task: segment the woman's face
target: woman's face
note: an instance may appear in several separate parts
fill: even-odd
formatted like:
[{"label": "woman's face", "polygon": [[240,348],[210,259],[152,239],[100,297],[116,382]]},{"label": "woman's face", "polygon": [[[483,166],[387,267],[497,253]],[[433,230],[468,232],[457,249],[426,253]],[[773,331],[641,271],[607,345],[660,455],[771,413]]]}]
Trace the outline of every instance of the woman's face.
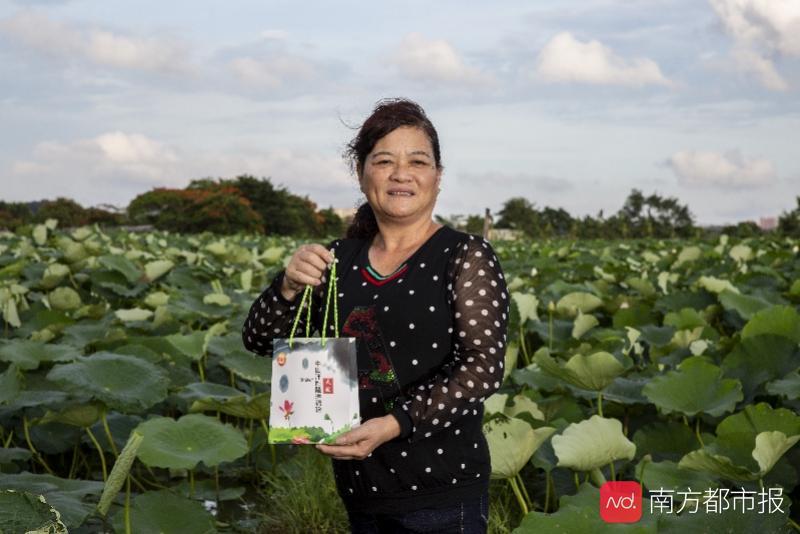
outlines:
[{"label": "woman's face", "polygon": [[363,169],[359,174],[360,185],[378,219],[403,220],[412,220],[420,217],[431,216],[438,192],[441,169],[437,168],[431,143],[424,131],[416,127],[403,126],[394,130],[379,140],[365,159]]}]

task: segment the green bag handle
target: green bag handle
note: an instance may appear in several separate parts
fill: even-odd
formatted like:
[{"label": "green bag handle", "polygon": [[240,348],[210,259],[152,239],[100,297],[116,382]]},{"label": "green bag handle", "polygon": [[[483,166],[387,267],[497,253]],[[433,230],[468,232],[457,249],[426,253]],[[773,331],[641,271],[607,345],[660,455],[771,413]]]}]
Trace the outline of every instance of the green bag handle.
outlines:
[{"label": "green bag handle", "polygon": [[[323,321],[321,329],[322,344],[323,346],[327,343],[326,329],[331,301],[333,298],[333,313],[334,337],[339,337],[338,322],[338,301],[337,288],[336,265],[338,261],[335,257],[333,263],[331,264],[327,287],[327,293]],[[307,308],[306,327],[306,337],[310,337],[312,296],[312,285],[306,285],[291,330],[288,343],[290,348],[292,347],[295,332],[304,306],[308,300]]]}]

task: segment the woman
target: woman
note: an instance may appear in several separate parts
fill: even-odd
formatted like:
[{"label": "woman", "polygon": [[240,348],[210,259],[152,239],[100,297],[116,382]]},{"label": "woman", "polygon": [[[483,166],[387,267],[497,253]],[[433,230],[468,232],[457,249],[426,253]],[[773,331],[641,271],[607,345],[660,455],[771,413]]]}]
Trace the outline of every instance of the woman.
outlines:
[{"label": "woman", "polygon": [[287,336],[296,313],[299,296],[306,284],[314,286],[314,326],[319,328],[326,270],[336,257],[341,332],[343,337],[357,337],[360,399],[362,424],[328,445],[316,445],[321,452],[332,457],[337,489],[346,507],[353,532],[485,532],[488,518],[489,451],[482,432],[483,400],[499,388],[502,382],[509,300],[501,268],[491,246],[481,238],[436,223],[432,218],[442,173],[438,134],[420,106],[407,100],[380,101],[348,147],[347,154],[367,200],[358,211],[345,239],[335,240],[326,247],[319,244],[301,246],[251,308],[242,330],[244,345],[255,353],[270,355],[270,338]]}]

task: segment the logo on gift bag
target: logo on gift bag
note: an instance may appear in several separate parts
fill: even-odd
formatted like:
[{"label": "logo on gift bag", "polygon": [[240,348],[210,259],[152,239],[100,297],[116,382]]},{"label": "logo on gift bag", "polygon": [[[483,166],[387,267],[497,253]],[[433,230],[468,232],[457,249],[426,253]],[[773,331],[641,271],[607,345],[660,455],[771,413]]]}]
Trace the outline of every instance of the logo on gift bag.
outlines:
[{"label": "logo on gift bag", "polygon": [[333,384],[333,378],[323,378],[323,393],[326,394],[332,394],[334,393]]},{"label": "logo on gift bag", "polygon": [[600,514],[603,520],[610,523],[632,523],[640,520],[642,516],[642,487],[637,481],[608,481],[600,487]]}]

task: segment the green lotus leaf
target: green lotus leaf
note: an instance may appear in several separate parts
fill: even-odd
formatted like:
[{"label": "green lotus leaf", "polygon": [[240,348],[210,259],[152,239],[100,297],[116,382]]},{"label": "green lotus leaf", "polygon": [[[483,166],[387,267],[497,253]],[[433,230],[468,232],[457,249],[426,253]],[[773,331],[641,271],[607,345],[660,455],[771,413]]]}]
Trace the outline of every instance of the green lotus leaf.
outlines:
[{"label": "green lotus leaf", "polygon": [[39,285],[45,289],[51,289],[57,286],[70,272],[70,270],[68,266],[58,263],[49,264],[45,270]]},{"label": "green lotus leaf", "polygon": [[723,292],[727,292],[735,294],[740,294],[739,290],[729,281],[710,276],[701,276],[696,283],[710,293],[719,294]]},{"label": "green lotus leaf", "polygon": [[511,342],[507,345],[504,357],[504,372],[503,383],[517,367],[517,363],[519,354],[519,347],[516,342]]},{"label": "green lotus leaf", "polygon": [[742,411],[731,415],[722,420],[717,426],[717,439],[715,443],[716,451],[729,457],[739,465],[748,466],[753,470],[757,469],[753,460],[752,452],[755,447],[756,436],[763,432],[779,431],[788,436],[800,435],[800,417],[791,410],[784,408],[774,408],[767,403],[762,402],[754,405],[748,405]]},{"label": "green lotus leaf", "polygon": [[21,322],[14,297],[8,297],[3,301],[0,297],[0,303],[2,303],[2,315],[4,320],[10,325],[15,328],[19,328],[21,326]]},{"label": "green lotus leaf", "polygon": [[150,310],[139,308],[133,308],[131,309],[119,309],[114,312],[117,318],[124,322],[141,321],[145,321],[151,318],[154,313]]},{"label": "green lotus leaf", "polygon": [[208,294],[203,297],[203,304],[213,304],[219,306],[227,306],[231,304],[231,298],[227,295],[223,293],[212,293]]},{"label": "green lotus leaf", "polygon": [[552,446],[559,461],[557,465],[561,467],[567,467],[579,471],[589,471],[607,465],[613,461],[625,459],[630,460],[634,458],[636,450],[635,444],[626,438],[622,430],[621,421],[593,415],[592,417],[579,423],[572,423],[561,434],[552,438]]},{"label": "green lotus leaf", "polygon": [[[38,534],[67,534],[67,527],[61,520],[61,515],[56,509],[49,505],[42,495],[37,496],[27,492],[18,492],[14,490],[2,490],[0,494],[0,532]],[[37,229],[41,227],[46,234],[46,228],[40,224]]]},{"label": "green lotus leaf", "polygon": [[515,417],[521,414],[528,414],[534,419],[544,421],[545,419],[544,413],[540,410],[536,402],[525,395],[519,394],[513,397],[513,404],[504,409],[504,413],[509,417]]},{"label": "green lotus leaf", "polygon": [[778,396],[782,396],[790,400],[795,400],[800,398],[800,372],[794,371],[796,372],[788,374],[785,378],[772,381],[767,383],[765,386],[766,391],[770,394]]},{"label": "green lotus leaf", "polygon": [[625,283],[632,288],[637,291],[642,295],[646,297],[651,297],[656,295],[656,291],[652,283],[648,280],[643,278],[635,277],[626,278]]},{"label": "green lotus leaf", "polygon": [[199,414],[188,414],[177,420],[165,417],[155,417],[140,424],[135,431],[145,437],[137,455],[142,462],[152,467],[158,467],[178,469],[193,469],[200,461],[209,467],[235,460],[247,453],[247,444],[243,435],[234,427],[220,422],[214,418]]},{"label": "green lotus leaf", "polygon": [[665,459],[677,461],[686,454],[696,449],[698,444],[695,434],[689,426],[673,421],[656,421],[638,429],[634,435],[633,440],[637,447],[637,451],[648,454],[655,460]]},{"label": "green lotus leaf", "polygon": [[685,246],[679,254],[677,259],[672,267],[675,268],[679,267],[685,263],[691,262],[695,261],[701,257],[702,253],[701,249],[697,246]]},{"label": "green lotus leaf", "polygon": [[[11,489],[21,492],[29,492],[44,496],[47,502],[61,513],[61,519],[68,529],[77,529],[93,511],[95,506],[90,502],[85,502],[86,498],[99,496],[103,488],[103,483],[89,480],[70,480],[44,474],[34,474],[25,472],[17,474],[0,474],[0,490]],[[2,532],[25,532],[14,530],[6,531]],[[0,513],[6,508],[0,505]],[[68,448],[72,447],[71,443]]]},{"label": "green lotus leaf", "polygon": [[734,409],[737,402],[743,399],[742,386],[740,380],[723,378],[722,370],[708,361],[702,356],[693,356],[684,360],[675,371],[671,371],[663,375],[655,376],[643,389],[643,394],[665,413],[676,412],[691,416],[702,412],[717,416]]},{"label": "green lotus leaf", "polygon": [[586,356],[579,354],[573,356],[561,367],[549,354],[549,350],[545,347],[541,347],[534,355],[534,359],[542,370],[567,382],[577,387],[594,391],[600,391],[610,384],[618,376],[626,369],[614,356],[606,352],[599,352]]},{"label": "green lotus leaf", "polygon": [[800,435],[796,435],[788,437],[783,432],[777,431],[760,432],[755,439],[755,447],[752,453],[753,458],[757,461],[762,476],[771,470],[780,458],[785,453],[800,440]]},{"label": "green lotus leaf", "polygon": [[670,312],[665,315],[663,322],[664,326],[671,326],[678,330],[689,330],[701,327],[705,327],[707,323],[704,318],[700,315],[698,311],[692,308],[683,308],[678,312]]},{"label": "green lotus leaf", "polygon": [[83,241],[93,235],[93,229],[90,227],[85,226],[74,229],[71,233],[72,238],[78,241]]},{"label": "green lotus leaf", "polygon": [[757,312],[743,328],[741,334],[742,339],[755,336],[761,334],[771,334],[783,336],[792,340],[796,343],[800,343],[800,315],[794,307],[790,306],[774,306]]},{"label": "green lotus leaf", "polygon": [[657,529],[658,515],[649,513],[650,500],[643,496],[642,501],[643,514],[640,520],[634,523],[608,523],[603,520],[598,511],[598,504],[600,500],[600,493],[598,488],[587,483],[582,483],[577,493],[573,495],[562,495],[559,499],[559,506],[556,512],[545,513],[536,511],[529,512],[512,534],[578,534],[591,533],[618,534],[622,533],[641,534],[654,534],[661,531]]},{"label": "green lotus leaf", "polygon": [[192,413],[208,411],[218,411],[230,415],[246,419],[265,420],[269,419],[270,401],[270,394],[265,392],[251,397],[244,394],[240,394],[236,396],[224,399],[211,398],[205,399],[199,399],[193,402],[189,411]]},{"label": "green lotus leaf", "polygon": [[81,307],[82,303],[81,297],[74,289],[67,287],[59,287],[48,293],[48,301],[53,309],[64,311],[77,309]]},{"label": "green lotus leaf", "polygon": [[721,305],[727,310],[732,310],[737,312],[743,319],[748,320],[752,319],[755,314],[762,310],[771,306],[770,303],[758,297],[731,292],[724,289],[718,296]]},{"label": "green lotus leaf", "polygon": [[650,490],[666,489],[674,491],[675,500],[680,502],[680,492],[689,488],[715,489],[719,484],[715,478],[704,472],[679,468],[677,463],[672,461],[653,462],[649,457],[645,457],[639,463],[634,470],[636,477],[644,487]]},{"label": "green lotus leaf", "polygon": [[749,468],[734,464],[732,460],[726,456],[712,453],[705,449],[700,449],[689,453],[680,460],[678,467],[682,469],[688,469],[705,472],[730,480],[743,481],[753,481],[758,480],[760,476],[758,472],[752,472]]},{"label": "green lotus leaf", "polygon": [[166,336],[167,341],[182,354],[196,361],[202,358],[205,351],[204,348],[206,344],[206,332],[202,331],[196,331],[189,334],[175,334]]},{"label": "green lotus leaf", "polygon": [[84,357],[73,363],[55,366],[48,374],[47,378],[77,392],[90,395],[116,410],[135,413],[143,411],[166,398],[169,381],[165,371],[151,363],[135,357],[104,352],[100,352]]},{"label": "green lotus leaf", "polygon": [[32,234],[35,243],[40,246],[45,244],[47,239],[47,227],[43,224],[39,224],[34,227]]},{"label": "green lotus leaf", "polygon": [[484,432],[490,451],[492,471],[491,477],[495,479],[513,478],[528,462],[535,451],[556,429],[552,427],[541,427],[535,430],[525,421],[515,418],[505,419],[498,419],[491,421],[484,426]]},{"label": "green lotus leaf", "polygon": [[126,257],[119,255],[106,255],[98,258],[98,263],[111,270],[116,271],[123,275],[129,283],[133,284],[140,280],[142,276],[141,270],[132,262]]},{"label": "green lotus leaf", "polygon": [[63,409],[56,412],[48,410],[43,417],[39,419],[38,423],[58,422],[65,424],[84,428],[90,427],[101,418],[103,410],[103,406],[95,403],[90,403],[86,404],[77,404]]},{"label": "green lotus leaf", "polygon": [[572,317],[576,316],[580,312],[586,314],[602,306],[602,300],[596,296],[592,294],[584,292],[572,292],[565,295],[557,302],[556,307],[558,311]]},{"label": "green lotus leaf", "polygon": [[151,293],[145,297],[144,302],[147,306],[154,309],[160,306],[166,305],[169,300],[169,295],[161,291],[157,291],[152,293]]},{"label": "green lotus leaf", "polygon": [[152,282],[169,272],[175,265],[171,260],[157,260],[149,262],[145,265],[145,277],[148,282]]},{"label": "green lotus leaf", "polygon": [[15,447],[10,448],[0,448],[0,465],[5,464],[9,464],[15,462],[26,462],[32,458],[32,453],[27,449]]},{"label": "green lotus leaf", "polygon": [[772,335],[758,335],[741,340],[723,360],[722,367],[727,377],[739,379],[742,383],[746,399],[751,399],[766,382],[786,376],[792,371],[797,368],[800,361],[800,348],[796,343],[785,337]]},{"label": "green lotus leaf", "polygon": [[15,364],[19,369],[26,370],[33,370],[38,368],[41,363],[48,362],[68,362],[73,361],[80,357],[80,353],[74,348],[69,346],[43,343],[39,341],[23,340],[16,339],[0,344],[0,361],[3,361]]},{"label": "green lotus leaf", "polygon": [[579,312],[578,316],[576,317],[572,331],[572,337],[579,340],[584,334],[599,324],[599,321],[592,314],[583,314]]},{"label": "green lotus leaf", "polygon": [[523,324],[527,322],[527,320],[532,319],[538,321],[539,319],[537,309],[539,302],[536,296],[531,294],[518,292],[513,292],[511,295],[513,300],[517,307],[520,317],[520,323]]},{"label": "green lotus leaf", "polygon": [[272,368],[270,359],[258,356],[252,353],[240,350],[226,355],[220,360],[220,365],[237,375],[246,380],[265,384],[270,382]]},{"label": "green lotus leaf", "polygon": [[[131,532],[140,533],[193,534],[214,534],[216,530],[213,516],[207,512],[201,503],[178,496],[171,492],[164,490],[156,492],[148,492],[137,496],[132,502],[130,513]],[[116,533],[121,534],[126,533],[124,510],[119,510],[112,519],[112,524]]]},{"label": "green lotus leaf", "polygon": [[12,363],[0,376],[0,404],[10,401],[16,398],[20,390],[19,371],[17,365]]},{"label": "green lotus leaf", "polygon": [[499,393],[495,393],[488,397],[484,402],[484,413],[487,415],[498,413],[504,413],[506,404],[509,397],[509,394]]},{"label": "green lotus leaf", "polygon": [[737,262],[743,262],[748,261],[754,258],[753,250],[749,246],[741,244],[737,244],[730,249],[728,254],[730,258]]},{"label": "green lotus leaf", "polygon": [[270,264],[279,262],[283,257],[285,251],[284,247],[270,247],[265,250],[258,258],[259,260],[263,260],[267,263]]}]

